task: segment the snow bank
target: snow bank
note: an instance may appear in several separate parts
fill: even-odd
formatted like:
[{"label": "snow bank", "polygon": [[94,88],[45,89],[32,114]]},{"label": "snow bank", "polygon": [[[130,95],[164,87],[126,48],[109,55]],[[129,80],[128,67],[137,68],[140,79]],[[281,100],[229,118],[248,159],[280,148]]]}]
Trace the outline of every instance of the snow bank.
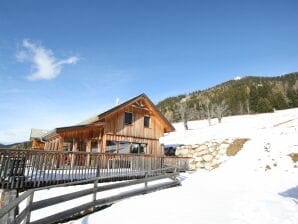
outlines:
[{"label": "snow bank", "polygon": [[222,164],[219,168],[210,172],[202,170],[195,172],[181,174],[182,186],[153,193],[148,195],[140,196],[119,202],[106,209],[69,223],[75,224],[108,223],[152,224],[169,223],[173,224],[188,223],[201,223],[216,224],[220,223],[235,224],[245,223],[250,224],[298,224],[298,169],[288,155],[289,153],[298,152],[298,109],[292,109],[266,114],[225,117],[220,125],[213,120],[213,125],[209,127],[207,121],[196,121],[188,123],[191,130],[184,131],[181,123],[175,124],[176,131],[163,138],[162,142],[166,144],[198,144],[211,139],[225,139],[246,138],[250,139],[238,154]]}]

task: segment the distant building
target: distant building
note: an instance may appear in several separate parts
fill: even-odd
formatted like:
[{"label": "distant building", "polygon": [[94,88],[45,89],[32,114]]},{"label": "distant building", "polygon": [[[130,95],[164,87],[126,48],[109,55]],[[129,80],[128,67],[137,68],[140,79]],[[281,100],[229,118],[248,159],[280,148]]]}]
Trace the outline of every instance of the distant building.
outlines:
[{"label": "distant building", "polygon": [[32,128],[31,131],[30,136],[30,140],[32,143],[32,149],[43,149],[45,145],[45,144],[42,140],[42,136],[46,135],[49,131],[48,130],[40,129],[36,129]]},{"label": "distant building", "polygon": [[105,112],[73,126],[64,127],[60,127],[46,133],[40,138],[40,132],[34,131],[32,139],[38,141],[38,139],[45,142],[44,147],[45,150],[81,151],[86,152],[115,153],[127,154],[131,153],[138,154],[164,155],[162,144],[159,143],[159,139],[164,133],[174,131],[174,127],[169,122],[158,110],[149,98],[145,94],[141,94]]}]

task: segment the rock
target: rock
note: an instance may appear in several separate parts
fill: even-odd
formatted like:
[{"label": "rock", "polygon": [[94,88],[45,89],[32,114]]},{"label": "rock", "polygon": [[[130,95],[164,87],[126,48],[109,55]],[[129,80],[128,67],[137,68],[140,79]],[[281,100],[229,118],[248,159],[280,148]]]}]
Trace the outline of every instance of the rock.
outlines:
[{"label": "rock", "polygon": [[195,149],[197,150],[195,151],[199,151],[208,150],[208,146],[204,144],[202,145],[201,145]]},{"label": "rock", "polygon": [[217,160],[221,158],[222,156],[222,155],[218,153],[215,157]]},{"label": "rock", "polygon": [[211,148],[214,144],[212,142],[208,142],[207,145],[208,148]]},{"label": "rock", "polygon": [[210,152],[206,149],[207,150],[203,150],[196,153],[199,157],[200,156],[205,155],[209,153]]},{"label": "rock", "polygon": [[213,169],[213,167],[209,164],[205,164],[205,167],[204,168],[209,171]]},{"label": "rock", "polygon": [[215,158],[211,163],[210,165],[214,167],[219,163],[219,160],[218,162]]},{"label": "rock", "polygon": [[214,157],[219,153],[217,151],[213,151],[212,153],[212,157],[213,155]]},{"label": "rock", "polygon": [[227,144],[223,144],[219,146],[219,153],[222,154],[226,154],[227,149],[229,145]]},{"label": "rock", "polygon": [[181,149],[179,153],[182,155],[184,155],[188,154],[188,150],[186,149]]},{"label": "rock", "polygon": [[207,149],[211,152],[215,151],[215,147],[212,146]]},{"label": "rock", "polygon": [[189,165],[191,163],[195,163],[195,159],[194,158],[190,158],[189,161]]},{"label": "rock", "polygon": [[203,155],[202,157],[204,161],[209,162],[213,159],[213,156],[208,154],[207,155]]},{"label": "rock", "polygon": [[194,157],[194,158],[196,162],[200,162],[204,160],[203,159],[201,156],[196,156],[198,157]]},{"label": "rock", "polygon": [[194,164],[189,164],[189,169],[191,170],[195,170],[196,169],[196,165]]},{"label": "rock", "polygon": [[204,168],[204,164],[200,162],[196,163],[196,168]]}]

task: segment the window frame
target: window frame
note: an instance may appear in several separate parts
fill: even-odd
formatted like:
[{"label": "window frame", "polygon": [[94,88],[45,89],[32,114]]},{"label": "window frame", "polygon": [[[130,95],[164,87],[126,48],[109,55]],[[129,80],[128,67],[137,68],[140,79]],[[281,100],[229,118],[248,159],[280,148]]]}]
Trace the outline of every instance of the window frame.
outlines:
[{"label": "window frame", "polygon": [[[147,153],[147,144],[145,143],[131,142],[131,145],[130,154],[141,155],[146,155]],[[137,144],[137,148],[136,150],[138,151],[133,151],[135,150],[134,146],[136,146]]]},{"label": "window frame", "polygon": [[[131,112],[125,111],[124,114],[124,125],[132,125],[133,123],[133,119],[134,115],[133,117],[133,112]],[[131,123],[126,123],[126,114],[131,114]]]},{"label": "window frame", "polygon": [[[144,128],[150,128],[151,126],[151,117],[149,115],[145,115],[144,118],[143,122]],[[146,126],[146,122],[145,122],[147,117],[148,121],[148,126]]]}]

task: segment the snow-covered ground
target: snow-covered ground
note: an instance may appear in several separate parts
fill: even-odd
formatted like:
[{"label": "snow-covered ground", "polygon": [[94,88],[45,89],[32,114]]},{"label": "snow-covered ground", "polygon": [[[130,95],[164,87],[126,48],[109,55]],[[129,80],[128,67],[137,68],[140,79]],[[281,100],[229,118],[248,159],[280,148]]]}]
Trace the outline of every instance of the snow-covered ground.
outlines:
[{"label": "snow-covered ground", "polygon": [[218,168],[211,171],[200,170],[190,173],[182,173],[180,177],[183,186],[165,190],[142,196],[134,197],[117,203],[106,209],[74,221],[68,222],[73,224],[108,223],[152,224],[169,223],[196,223],[207,224],[217,223],[238,224],[242,223],[261,224],[298,224],[298,170],[288,154],[298,152],[298,108],[265,114],[225,117],[220,125],[213,119],[213,125],[209,127],[207,121],[199,121],[189,122],[190,130],[184,132],[182,124],[174,124],[176,131],[163,138],[162,142],[166,144],[190,144],[201,143],[208,140],[215,139],[238,138],[238,137],[250,139],[236,156],[232,157]]}]

